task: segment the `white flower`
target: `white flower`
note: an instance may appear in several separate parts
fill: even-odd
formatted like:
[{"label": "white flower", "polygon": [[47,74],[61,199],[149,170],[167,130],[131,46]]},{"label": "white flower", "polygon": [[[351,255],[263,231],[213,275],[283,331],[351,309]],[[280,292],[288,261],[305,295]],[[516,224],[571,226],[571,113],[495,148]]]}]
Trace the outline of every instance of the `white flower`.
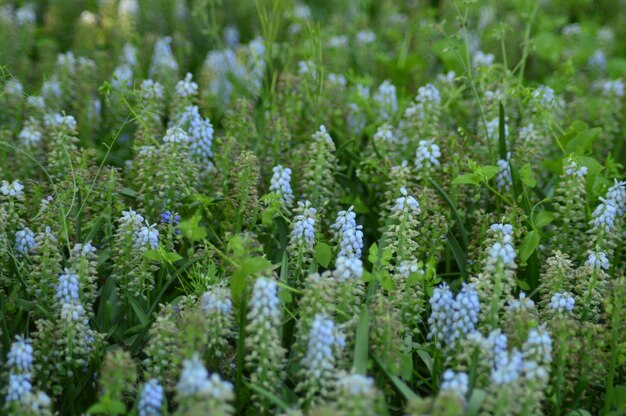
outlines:
[{"label": "white flower", "polygon": [[608,270],[610,264],[605,252],[589,252],[588,258],[585,263],[585,265],[593,269],[597,270],[601,269]]},{"label": "white flower", "polygon": [[12,370],[16,370],[22,373],[31,371],[33,362],[33,349],[31,343],[31,341],[20,336],[17,336],[15,341],[11,345],[10,351],[7,355],[7,364]]},{"label": "white flower", "polygon": [[415,161],[415,166],[419,169],[436,167],[440,165],[439,161],[439,157],[441,157],[440,147],[431,140],[419,140],[418,147],[416,152]]},{"label": "white flower", "polygon": [[469,389],[469,378],[466,372],[456,372],[452,370],[446,370],[443,375],[443,381],[440,388],[442,392],[444,391],[451,392],[460,398],[464,399]]},{"label": "white flower", "polygon": [[600,81],[596,84],[596,88],[600,89],[604,96],[615,96],[620,98],[624,96],[624,83],[620,78],[615,80],[610,80]]},{"label": "white flower", "polygon": [[499,170],[496,176],[496,187],[500,190],[508,191],[511,187],[513,183],[511,173],[509,161],[504,159],[501,159],[496,162]]},{"label": "white flower", "polygon": [[356,396],[373,397],[375,393],[375,387],[374,380],[370,377],[359,374],[347,374],[339,377],[337,384],[338,388],[349,395]]},{"label": "white flower", "polygon": [[315,237],[316,209],[311,206],[310,202],[307,200],[305,201],[298,201],[298,208],[300,213],[294,217],[293,227],[291,233],[290,240],[290,244],[300,244],[311,250],[313,249],[315,242]]},{"label": "white flower", "polygon": [[335,361],[333,351],[339,340],[337,339],[333,320],[318,313],[315,317],[310,330],[307,353],[303,360],[303,364],[314,378],[319,379],[326,373],[334,370]]},{"label": "white flower", "polygon": [[256,279],[250,301],[250,315],[253,319],[264,323],[264,325],[268,322],[275,326],[280,325],[281,311],[280,301],[278,297],[278,285],[274,280],[261,277]]},{"label": "white flower", "polygon": [[361,259],[353,257],[338,256],[335,262],[335,269],[333,273],[334,277],[340,282],[352,279],[357,279],[361,277],[363,272],[363,265]]},{"label": "white flower", "polygon": [[7,402],[18,401],[22,400],[27,397],[30,393],[32,388],[31,379],[31,373],[15,374],[11,373],[9,376],[9,382],[7,390],[6,400]]},{"label": "white flower", "polygon": [[35,235],[27,226],[25,228],[15,233],[15,248],[20,254],[26,255],[30,253],[37,245],[35,239]]},{"label": "white flower", "polygon": [[42,137],[42,134],[40,130],[31,125],[26,125],[20,132],[17,137],[22,141],[25,146],[29,147],[38,145],[41,141]]},{"label": "white flower", "polygon": [[23,191],[24,187],[19,181],[15,180],[10,183],[6,181],[2,181],[2,185],[0,187],[0,191],[3,195],[16,198],[18,199],[22,199],[24,195]]},{"label": "white flower", "polygon": [[209,314],[216,312],[225,315],[232,313],[232,303],[229,289],[222,286],[214,286],[202,295],[201,300],[202,309]]},{"label": "white flower", "polygon": [[176,386],[176,390],[181,397],[200,396],[213,398],[219,400],[231,400],[233,396],[233,387],[231,383],[222,381],[218,374],[212,374],[210,377],[203,363],[196,354],[189,360],[184,360],[182,370],[179,381]]},{"label": "white flower", "polygon": [[475,68],[484,67],[488,67],[492,65],[495,59],[494,55],[490,53],[485,54],[485,53],[479,50],[475,52],[475,54],[472,59],[472,66]]},{"label": "white flower", "polygon": [[568,292],[558,292],[553,295],[550,302],[549,301],[548,307],[560,313],[565,312],[572,312],[575,304],[575,300],[573,296]]},{"label": "white flower", "polygon": [[121,89],[127,87],[132,87],[133,77],[133,72],[131,67],[127,64],[123,64],[114,69],[111,85],[115,88]]},{"label": "white flower", "polygon": [[574,161],[573,161],[565,167],[564,168],[564,172],[568,175],[573,176],[584,177],[587,173],[587,167],[583,166],[579,168],[576,162]]},{"label": "white flower", "polygon": [[138,416],[157,416],[161,415],[161,409],[163,404],[164,394],[164,390],[157,379],[149,379],[144,385],[142,389],[138,405]]},{"label": "white flower", "polygon": [[176,85],[175,90],[177,95],[181,97],[188,97],[196,95],[198,91],[198,84],[192,81],[193,74],[187,73],[184,80],[179,81]]},{"label": "white flower", "polygon": [[384,120],[390,120],[397,113],[397,107],[396,88],[389,80],[385,80],[379,87],[373,98],[378,107],[379,116]]},{"label": "white flower", "polygon": [[133,210],[129,209],[128,211],[122,211],[122,216],[119,220],[120,224],[124,227],[130,225],[131,225],[133,229],[139,229],[144,221],[144,217]]},{"label": "white flower", "polygon": [[331,37],[328,43],[328,46],[332,48],[341,48],[347,46],[348,41],[346,36],[345,35],[341,35],[339,36],[335,36]]},{"label": "white flower", "polygon": [[376,36],[374,32],[370,30],[365,30],[358,32],[356,36],[356,41],[357,43],[362,45],[369,44],[375,41],[376,40]]},{"label": "white flower", "polygon": [[278,165],[273,168],[273,174],[270,183],[269,190],[279,196],[282,204],[287,207],[291,207],[293,203],[293,192],[291,188],[291,168],[284,168],[280,165]]},{"label": "white flower", "polygon": [[60,274],[58,280],[56,294],[55,298],[63,304],[67,303],[68,304],[79,300],[79,281],[77,275],[71,271],[67,269],[65,269],[64,273]]},{"label": "white flower", "polygon": [[156,228],[156,224],[149,225],[147,223],[146,226],[141,227],[141,228],[135,235],[135,246],[142,249],[157,249],[159,245],[159,233]]},{"label": "white flower", "polygon": [[394,136],[394,132],[392,126],[388,123],[383,123],[377,130],[374,135],[373,139],[378,142],[389,143],[394,143],[398,141]]},{"label": "white flower", "polygon": [[525,293],[521,292],[518,299],[511,300],[508,306],[509,310],[515,312],[523,310],[527,310],[533,308],[535,305],[532,299],[526,297]]},{"label": "white flower", "polygon": [[178,65],[172,52],[171,45],[172,37],[164,37],[159,39],[155,42],[153,55],[149,73],[151,77],[152,77],[162,70],[178,71]]},{"label": "white flower", "polygon": [[190,141],[189,135],[185,131],[178,127],[174,127],[167,129],[165,136],[164,134],[163,141],[166,143],[185,143]]},{"label": "white flower", "polygon": [[492,382],[497,385],[509,384],[517,381],[523,369],[523,358],[521,352],[517,350],[514,350],[510,353],[506,351],[496,354],[494,366],[491,373]]},{"label": "white flower", "polygon": [[394,213],[410,212],[411,213],[417,215],[421,212],[420,206],[417,200],[413,196],[409,195],[405,187],[401,187],[400,191],[402,196],[396,199],[393,209]]},{"label": "white flower", "polygon": [[164,96],[164,92],[163,88],[161,84],[150,79],[145,79],[140,85],[140,93],[141,97],[145,100],[162,99]]},{"label": "white flower", "polygon": [[363,238],[362,225],[357,225],[356,220],[356,215],[353,210],[353,205],[346,210],[339,212],[335,222],[330,228],[334,230],[335,237],[339,244],[339,248],[338,258],[343,256],[360,258],[361,256],[363,245]]},{"label": "white flower", "polygon": [[[486,123],[487,129],[487,134],[489,139],[493,141],[499,140],[499,118],[497,117]],[[508,125],[505,120],[504,131],[505,129],[505,139],[508,139],[509,133]]]}]

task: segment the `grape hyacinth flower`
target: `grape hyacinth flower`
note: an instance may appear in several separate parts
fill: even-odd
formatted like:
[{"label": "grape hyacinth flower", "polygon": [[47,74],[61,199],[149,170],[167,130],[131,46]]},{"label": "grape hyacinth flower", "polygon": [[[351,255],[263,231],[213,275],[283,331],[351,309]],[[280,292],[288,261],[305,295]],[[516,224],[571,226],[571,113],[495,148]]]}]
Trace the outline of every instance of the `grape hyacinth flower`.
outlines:
[{"label": "grape hyacinth flower", "polygon": [[10,183],[6,181],[2,181],[2,185],[0,187],[0,191],[3,195],[21,200],[24,196],[23,191],[24,187],[19,181],[15,180]]},{"label": "grape hyacinth flower", "polygon": [[342,282],[353,279],[358,279],[362,276],[363,272],[363,266],[362,261],[358,258],[354,257],[338,256],[335,262],[335,269],[332,275],[338,280],[336,281]]},{"label": "grape hyacinth flower", "polygon": [[308,200],[303,201],[298,201],[298,213],[294,218],[290,240],[290,245],[294,247],[298,247],[302,249],[306,252],[312,252],[315,242],[315,227],[317,210],[313,208]]},{"label": "grape hyacinth flower", "polygon": [[475,52],[475,53],[472,59],[472,67],[476,68],[487,67],[491,66],[495,60],[495,56],[490,53],[485,53],[479,50]]},{"label": "grape hyacinth flower", "polygon": [[177,96],[182,97],[190,97],[196,95],[198,91],[198,84],[192,81],[193,76],[191,73],[187,73],[184,80],[180,80],[176,85],[175,90]]},{"label": "grape hyacinth flower", "polygon": [[[492,141],[497,141],[499,137],[499,124],[500,122],[498,117],[486,122],[487,133],[488,139]],[[505,140],[509,138],[509,130],[508,125],[505,120],[504,130]]]},{"label": "grape hyacinth flower", "polygon": [[151,66],[149,72],[151,78],[162,70],[173,71],[178,71],[178,64],[173,54],[171,47],[172,37],[164,37],[158,39],[155,43]]},{"label": "grape hyacinth flower", "polygon": [[159,233],[156,228],[156,224],[148,225],[146,222],[146,226],[142,226],[140,230],[136,232],[135,237],[135,246],[141,250],[151,249],[153,250],[158,249],[159,245]]},{"label": "grape hyacinth flower", "polygon": [[441,154],[439,146],[435,144],[433,140],[420,140],[416,151],[415,160],[415,166],[419,169],[429,169],[437,167],[440,165],[439,158]]},{"label": "grape hyacinth flower", "polygon": [[18,335],[13,343],[7,357],[7,364],[10,368],[9,381],[6,398],[5,400],[8,402],[24,400],[31,392],[32,386],[31,374],[33,370],[33,349],[29,339],[25,339]]},{"label": "grape hyacinth flower", "polygon": [[131,226],[134,230],[138,230],[142,225],[144,221],[144,217],[133,210],[129,209],[128,211],[122,211],[122,216],[119,221],[121,226],[124,227]]},{"label": "grape hyacinth flower", "polygon": [[37,245],[35,239],[35,235],[27,226],[21,230],[15,233],[15,249],[23,255],[28,255]]},{"label": "grape hyacinth flower", "polygon": [[164,398],[164,390],[157,379],[149,379],[144,385],[142,389],[138,405],[138,416],[160,416]]},{"label": "grape hyacinth flower", "polygon": [[180,379],[176,385],[176,391],[179,397],[182,398],[195,396],[211,398],[221,401],[230,401],[233,397],[233,385],[227,381],[223,381],[220,376],[214,373],[209,376],[209,373],[196,353],[190,360],[183,361],[183,369],[180,375]]},{"label": "grape hyacinth flower", "polygon": [[31,147],[39,145],[43,137],[42,133],[39,129],[34,126],[30,125],[25,125],[18,135],[18,137],[26,147]]},{"label": "grape hyacinth flower", "polygon": [[212,168],[211,156],[213,156],[212,149],[214,134],[214,129],[212,124],[208,118],[204,118],[200,115],[198,106],[194,105],[185,107],[183,112],[177,118],[176,124],[179,126],[185,126],[189,137],[188,138],[190,145],[190,152],[192,159],[200,164],[208,170]]},{"label": "grape hyacinth flower", "polygon": [[[171,211],[168,210],[161,213],[161,223],[165,224],[169,224],[175,227],[181,222],[180,221],[180,215],[176,214],[172,214]],[[176,228],[174,230],[175,235],[179,235],[180,233],[180,229]]]},{"label": "grape hyacinth flower", "polygon": [[517,381],[523,369],[523,357],[521,352],[517,350],[510,351],[512,352],[504,351],[499,352],[495,357],[494,366],[491,372],[491,380],[496,385],[510,384]]},{"label": "grape hyacinth flower", "polygon": [[496,185],[497,189],[503,191],[507,191],[511,188],[513,183],[511,174],[510,165],[508,159],[501,159],[497,161],[497,165],[499,169],[498,173],[496,175]]},{"label": "grape hyacinth flower", "polygon": [[454,297],[445,283],[434,289],[433,295],[430,300],[431,308],[431,315],[428,321],[430,328],[428,338],[431,339],[435,338],[438,346],[444,345],[451,348],[455,346],[459,340],[468,334],[474,332],[478,321],[478,316],[480,309],[480,305],[477,292],[473,284],[464,284],[460,292]]},{"label": "grape hyacinth flower", "polygon": [[417,215],[421,212],[420,206],[417,200],[413,196],[409,195],[405,187],[401,187],[400,190],[402,196],[396,199],[392,211],[397,214],[404,213],[411,213]]},{"label": "grape hyacinth flower", "polygon": [[589,254],[586,261],[585,260],[585,265],[595,270],[599,270],[601,269],[608,270],[610,265],[609,261],[605,252],[589,252]]},{"label": "grape hyacinth flower", "polygon": [[278,296],[278,285],[274,280],[261,277],[255,280],[254,288],[250,302],[250,316],[252,320],[265,325],[269,324],[276,326],[280,325],[281,308]]},{"label": "grape hyacinth flower", "polygon": [[[261,277],[255,281],[250,303],[250,308],[247,316],[249,323],[246,328],[248,335],[245,341],[247,351],[246,356],[247,365],[252,371],[252,382],[271,392],[276,393],[280,390],[282,383],[285,351],[282,347],[281,334],[279,330],[281,326],[282,308],[278,294],[278,285],[274,279]],[[261,411],[266,410],[268,406],[267,401],[262,397],[255,397],[255,402]]]},{"label": "grape hyacinth flower", "polygon": [[515,299],[510,302],[508,308],[511,311],[515,312],[532,309],[536,305],[532,299],[525,297],[527,296],[525,293],[521,292],[518,299]]},{"label": "grape hyacinth flower", "polygon": [[291,182],[291,174],[292,172],[290,168],[284,168],[280,165],[278,165],[273,168],[273,174],[270,183],[269,190],[279,196],[280,200],[284,207],[290,208],[293,203],[293,193],[290,182]]},{"label": "grape hyacinth flower", "polygon": [[336,361],[335,352],[345,344],[345,339],[342,334],[338,332],[332,319],[323,314],[317,313],[313,319],[308,337],[308,345],[306,353],[302,360],[303,370],[303,379],[297,389],[305,391],[305,397],[304,401],[310,403],[317,401],[319,397],[323,400],[328,397],[336,379]]},{"label": "grape hyacinth flower", "polygon": [[559,313],[568,312],[568,313],[573,311],[575,303],[575,298],[568,292],[558,292],[553,295],[548,305],[549,308]]},{"label": "grape hyacinth flower", "polygon": [[17,336],[15,341],[11,344],[11,348],[7,356],[7,365],[13,369],[22,372],[28,372],[32,370],[33,358],[33,349],[31,343],[31,341],[20,336]]},{"label": "grape hyacinth flower", "polygon": [[70,270],[66,269],[63,274],[59,275],[56,294],[55,298],[63,304],[70,304],[79,301],[79,281],[77,275]]},{"label": "grape hyacinth flower", "polygon": [[363,243],[363,238],[362,225],[357,225],[355,212],[353,211],[354,207],[350,206],[347,210],[339,212],[335,222],[331,227],[334,231],[334,237],[339,243],[339,250],[338,257],[353,257],[360,258],[362,253]]},{"label": "grape hyacinth flower", "polygon": [[203,294],[201,298],[201,306],[207,314],[211,314],[217,312],[223,315],[229,315],[232,311],[233,307],[229,289],[222,286],[214,286]]},{"label": "grape hyacinth flower", "polygon": [[383,120],[387,121],[393,118],[397,111],[397,107],[396,88],[389,80],[385,80],[380,86],[373,98],[378,107],[379,117]]},{"label": "grape hyacinth flower", "polygon": [[189,135],[185,131],[178,127],[172,127],[167,130],[165,136],[164,134],[163,141],[166,143],[186,143],[190,141]]},{"label": "grape hyacinth flower", "polygon": [[450,392],[461,399],[465,399],[469,389],[469,378],[467,373],[463,372],[456,372],[449,369],[444,372],[443,376],[443,380],[439,391],[446,392]]}]

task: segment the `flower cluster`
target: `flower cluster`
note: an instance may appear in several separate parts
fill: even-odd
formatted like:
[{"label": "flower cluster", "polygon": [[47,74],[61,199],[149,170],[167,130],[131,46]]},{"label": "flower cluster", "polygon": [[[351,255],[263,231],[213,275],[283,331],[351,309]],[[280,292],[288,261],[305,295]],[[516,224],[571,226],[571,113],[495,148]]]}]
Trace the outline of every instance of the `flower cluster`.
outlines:
[{"label": "flower cluster", "polygon": [[293,203],[293,192],[291,186],[291,168],[284,168],[280,165],[278,165],[273,168],[273,173],[270,184],[269,190],[279,196],[281,202],[285,207],[290,208]]},{"label": "flower cluster", "polygon": [[478,316],[480,309],[480,305],[477,293],[473,285],[464,284],[460,292],[454,297],[446,284],[442,285],[434,289],[433,295],[430,299],[431,310],[431,314],[428,320],[430,331],[428,337],[430,339],[435,339],[438,346],[444,345],[449,348],[453,348],[461,338],[474,331],[478,322]]}]

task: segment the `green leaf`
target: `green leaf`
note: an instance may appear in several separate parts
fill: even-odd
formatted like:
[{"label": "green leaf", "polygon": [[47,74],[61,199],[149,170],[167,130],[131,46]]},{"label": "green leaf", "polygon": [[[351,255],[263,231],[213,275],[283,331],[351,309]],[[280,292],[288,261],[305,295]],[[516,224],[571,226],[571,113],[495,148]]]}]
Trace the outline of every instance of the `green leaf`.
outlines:
[{"label": "green leaf", "polygon": [[531,255],[535,250],[539,244],[540,240],[540,236],[538,232],[532,229],[525,237],[520,247],[520,257],[522,262],[526,262]]},{"label": "green leaf", "polygon": [[474,388],[468,404],[467,409],[466,416],[474,416],[478,415],[484,401],[487,396],[486,392],[482,389]]},{"label": "green leaf", "polygon": [[466,173],[468,174],[463,174],[458,176],[452,181],[452,185],[461,185],[465,184],[470,185],[478,185],[481,183],[480,179],[477,174],[471,173]]},{"label": "green leaf", "polygon": [[195,214],[191,219],[187,220],[181,221],[178,227],[185,238],[193,242],[202,240],[206,238],[207,234],[206,227],[199,225],[201,215]]},{"label": "green leaf", "polygon": [[146,250],[143,254],[144,257],[150,260],[159,262],[162,260],[162,256],[160,251],[158,250]]},{"label": "green leaf", "polygon": [[369,327],[370,323],[369,318],[369,313],[367,307],[363,306],[360,313],[359,320],[357,325],[356,334],[355,349],[353,365],[354,371],[359,374],[366,375],[367,373],[367,367],[369,347]]},{"label": "green leaf", "polygon": [[521,289],[527,292],[530,291],[530,287],[528,283],[527,282],[523,280],[517,279],[517,286]]},{"label": "green leaf", "polygon": [[481,178],[488,181],[489,180],[496,176],[500,169],[498,166],[486,165],[484,166],[480,166],[477,171],[477,172]]},{"label": "green leaf", "polygon": [[533,223],[536,229],[540,229],[549,224],[556,218],[556,214],[554,212],[548,211],[541,211],[533,216]]},{"label": "green leaf", "polygon": [[536,181],[534,177],[532,169],[530,165],[531,164],[525,164],[519,171],[519,175],[522,182],[528,186],[528,187],[533,188],[536,186]]},{"label": "green leaf", "polygon": [[264,257],[251,257],[243,260],[238,268],[233,274],[230,281],[231,293],[234,301],[238,302],[245,285],[247,276],[258,274],[264,271],[272,269],[273,267],[272,263]]},{"label": "green leaf", "polygon": [[148,316],[141,306],[138,301],[135,297],[129,295],[129,296],[125,297],[130,304],[141,323],[144,327],[148,325],[150,321]]},{"label": "green leaf", "polygon": [[166,255],[167,259],[172,263],[182,259],[184,258],[182,256],[175,252],[167,252]]},{"label": "green leaf", "polygon": [[399,392],[403,395],[406,400],[418,400],[419,396],[406,385],[399,377],[395,375],[390,372],[386,363],[374,354],[372,354],[375,361]]},{"label": "green leaf", "polygon": [[575,153],[581,155],[585,153],[590,150],[593,143],[600,133],[602,129],[596,127],[579,132],[575,137],[568,142],[566,146],[566,150],[570,153]]},{"label": "green leaf", "polygon": [[314,256],[318,263],[324,267],[328,267],[331,259],[332,253],[332,248],[327,244],[322,242],[318,242],[315,247],[315,252]]},{"label": "green leaf", "polygon": [[463,277],[467,279],[466,264],[467,263],[465,253],[460,246],[459,243],[454,235],[451,231],[447,231],[446,238],[451,251],[454,257],[460,272]]},{"label": "green leaf", "polygon": [[368,260],[370,263],[374,265],[378,263],[378,247],[376,243],[373,243],[370,247],[369,249]]},{"label": "green leaf", "polygon": [[504,107],[502,102],[500,100],[499,107],[499,151],[500,159],[506,160],[508,159],[507,154],[506,135],[505,112]]},{"label": "green leaf", "polygon": [[394,289],[395,285],[392,278],[388,271],[384,270],[380,270],[375,274],[376,279],[380,282],[382,288],[386,289],[384,290],[390,291]]}]

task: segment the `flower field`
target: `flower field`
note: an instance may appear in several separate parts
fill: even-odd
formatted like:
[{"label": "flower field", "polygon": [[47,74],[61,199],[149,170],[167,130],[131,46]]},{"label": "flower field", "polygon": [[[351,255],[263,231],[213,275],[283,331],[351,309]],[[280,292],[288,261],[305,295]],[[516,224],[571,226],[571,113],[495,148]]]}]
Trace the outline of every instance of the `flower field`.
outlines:
[{"label": "flower field", "polygon": [[0,7],[0,415],[341,415],[469,415],[626,415],[626,122],[624,118],[626,63],[626,3],[622,0],[310,0],[6,0]]}]

